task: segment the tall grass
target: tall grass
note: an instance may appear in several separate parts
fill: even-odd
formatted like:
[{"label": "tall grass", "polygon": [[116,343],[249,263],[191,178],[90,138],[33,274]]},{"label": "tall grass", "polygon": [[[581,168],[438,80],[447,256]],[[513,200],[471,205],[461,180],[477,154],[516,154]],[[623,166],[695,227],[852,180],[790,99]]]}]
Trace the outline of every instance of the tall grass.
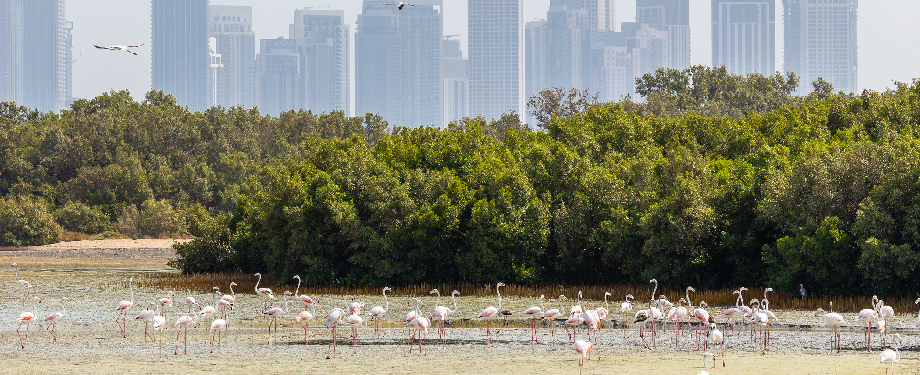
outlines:
[{"label": "tall grass", "polygon": [[[603,301],[605,292],[613,294],[608,299],[613,309],[617,309],[627,293],[635,296],[634,306],[641,306],[651,298],[653,286],[635,285],[553,285],[527,286],[510,284],[500,290],[505,297],[537,298],[542,294],[548,299],[554,299],[563,294],[571,300],[577,298],[578,292],[582,291],[584,299],[593,301],[592,306]],[[160,272],[144,274],[136,278],[139,285],[166,290],[183,291],[187,289],[201,293],[209,293],[215,285],[224,293],[229,293],[229,282],[236,282],[235,292],[252,294],[258,278],[251,274],[232,273],[188,274]],[[835,312],[855,312],[865,308],[871,308],[871,296],[840,295],[810,296],[805,301],[797,295],[773,292],[768,294],[771,310],[814,310],[818,308],[829,310],[829,302],[833,301]],[[424,284],[394,287],[390,295],[416,296],[429,294],[430,290],[437,288],[444,295],[449,295],[452,290],[458,290],[462,296],[475,296],[486,297],[495,295],[495,284],[486,285],[462,283],[458,284]],[[374,286],[314,285],[301,285],[301,293],[321,295],[373,295],[381,293],[381,287]],[[698,292],[689,294],[694,306],[704,301],[711,306],[734,306],[737,298],[732,289],[709,290],[696,288]],[[902,296],[878,296],[898,312],[914,311],[918,308],[913,302],[916,297]],[[655,296],[664,295],[676,305],[679,298],[684,297],[686,287],[680,288],[660,286]],[[271,287],[279,294],[285,290],[294,291],[295,284],[288,283],[279,289],[278,281],[269,275],[263,275],[261,286]],[[752,299],[762,299],[764,288],[753,287],[743,295],[746,304]]]}]

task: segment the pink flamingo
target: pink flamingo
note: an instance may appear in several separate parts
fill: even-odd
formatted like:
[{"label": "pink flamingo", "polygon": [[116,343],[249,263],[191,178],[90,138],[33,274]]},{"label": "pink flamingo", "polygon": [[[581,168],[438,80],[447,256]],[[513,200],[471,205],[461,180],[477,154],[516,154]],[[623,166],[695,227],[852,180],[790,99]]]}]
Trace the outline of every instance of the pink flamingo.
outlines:
[{"label": "pink flamingo", "polygon": [[[277,317],[286,313],[284,309],[278,307],[274,307],[270,309],[263,312],[263,314],[271,317],[271,321],[268,328],[269,334],[269,345],[271,342],[271,337],[272,324],[275,328],[275,333],[277,333]],[[284,297],[285,309],[287,309],[288,305],[287,296],[292,294],[288,291],[284,291]]]},{"label": "pink flamingo", "polygon": [[154,311],[150,310],[149,306],[155,304],[152,302],[148,302],[148,308],[141,311],[135,318],[136,322],[138,320],[145,322],[145,334],[144,338],[146,343],[147,338],[150,337],[154,341],[153,337],[148,333],[149,324],[151,320],[155,315]]},{"label": "pink flamingo", "polygon": [[343,325],[344,324],[352,328],[353,350],[353,354],[357,354],[357,341],[358,335],[357,328],[361,326],[364,322],[363,318],[357,313],[353,313],[344,319]]},{"label": "pink flamingo", "polygon": [[[423,342],[423,334],[425,339],[427,339],[427,330],[430,326],[430,321],[419,313],[419,308],[421,304],[422,304],[420,300],[416,298],[416,314],[414,319],[407,325],[415,328],[418,335],[419,353],[422,354],[423,352],[422,346]],[[410,346],[410,354],[411,352],[411,344]]]},{"label": "pink flamingo", "polygon": [[258,276],[258,280],[254,288],[256,294],[264,299],[263,304],[263,310],[266,310],[269,304],[274,299],[274,294],[271,289],[267,288],[257,288],[260,282],[262,277],[261,273],[257,273],[253,276]]},{"label": "pink flamingo", "polygon": [[[449,307],[439,305],[440,292],[436,289],[433,289],[429,294],[437,294],[436,305],[432,314],[432,318],[437,319],[439,323],[438,327],[439,339],[444,346],[446,346],[446,335],[445,322],[449,315],[455,312],[448,308]],[[454,302],[454,310],[457,309],[454,296],[459,295],[459,291],[454,290],[451,295]]]},{"label": "pink flamingo", "polygon": [[341,308],[335,308],[328,312],[325,318],[327,319],[326,326],[327,329],[331,329],[331,340],[329,348],[327,348],[327,355],[326,359],[330,359],[329,353],[331,348],[332,354],[332,358],[335,358],[337,354],[336,351],[336,341],[337,325],[341,322],[344,312]]},{"label": "pink flamingo", "polygon": [[[171,291],[167,291],[167,297],[161,298],[157,301],[163,308],[162,315],[163,313],[163,318],[166,319],[166,315],[167,307],[171,307],[172,306],[172,302],[171,298],[175,292]],[[165,330],[165,325],[164,328]]]},{"label": "pink flamingo", "polygon": [[15,271],[14,280],[21,285],[26,288],[26,293],[23,294],[22,306],[26,305],[25,304],[26,299],[29,295],[30,289],[28,288],[32,288],[32,284],[31,284],[27,281],[22,279],[18,279],[18,263],[14,263],[11,265],[15,267]]},{"label": "pink flamingo", "polygon": [[187,289],[187,296],[185,299],[185,301],[188,307],[188,314],[191,315],[191,312],[192,306],[198,306],[198,305],[195,298],[190,295],[190,289]]},{"label": "pink flamingo", "polygon": [[[178,318],[174,326],[178,327],[180,326],[184,328],[185,335],[184,336],[184,354],[187,355],[187,337],[188,325],[195,323],[194,319],[190,316],[183,316]],[[174,355],[178,355],[178,348],[179,330],[177,329],[176,347],[175,348]]]},{"label": "pink flamingo", "polygon": [[873,321],[877,321],[879,317],[878,311],[874,309],[862,309],[858,314],[855,319],[856,323],[862,322],[865,324],[866,330],[865,336],[866,340],[866,348],[867,352],[871,352],[871,326]]},{"label": "pink flamingo", "polygon": [[221,330],[225,329],[227,325],[227,321],[223,319],[219,318],[213,321],[210,325],[210,330],[212,331],[211,346],[211,353],[213,353],[213,344],[215,331],[216,331],[218,340],[218,352],[221,353]]},{"label": "pink flamingo", "polygon": [[129,287],[131,291],[131,301],[124,300],[120,301],[118,306],[116,308],[117,315],[116,316],[116,325],[118,322],[118,318],[121,317],[122,319],[122,326],[120,327],[124,338],[127,338],[126,331],[126,324],[127,312],[133,305],[134,301],[133,282],[133,278],[129,278]]},{"label": "pink flamingo", "polygon": [[313,304],[314,313],[313,311],[312,313],[308,310],[301,311],[301,313],[295,318],[296,322],[304,328],[304,333],[305,345],[308,345],[307,332],[309,325],[309,321],[313,319],[315,315],[315,304]]},{"label": "pink flamingo", "polygon": [[824,310],[819,308],[815,311],[815,316],[822,316],[824,322],[833,328],[832,340],[832,344],[831,353],[833,351],[836,346],[838,354],[840,351],[840,334],[837,327],[846,323],[842,316],[838,314],[833,312],[833,303],[831,300],[830,304],[831,312],[825,314]]},{"label": "pink flamingo", "polygon": [[543,314],[544,300],[544,295],[540,295],[540,302],[541,306],[533,306],[522,312],[522,315],[530,316],[532,321],[531,325],[532,331],[531,344],[537,344],[536,322],[537,316],[541,316]]},{"label": "pink flamingo", "polygon": [[221,293],[219,291],[218,287],[213,287],[215,295],[215,301],[214,305],[210,306],[206,306],[200,309],[199,316],[203,322],[206,317],[208,320],[208,326],[210,326],[211,317],[217,310],[216,306],[219,302],[221,297]]},{"label": "pink flamingo", "polygon": [[[19,327],[17,329],[17,335],[19,335],[21,347],[23,349],[25,349],[27,354],[30,354],[27,347],[25,342],[20,334],[20,330],[22,325],[26,325],[27,328],[25,340],[27,341],[28,337],[28,333],[29,327],[32,322],[36,321],[36,317],[34,313],[26,311],[20,314],[17,319],[19,323]],[[33,310],[36,310],[36,304],[41,302],[41,298],[37,297],[33,297]]]},{"label": "pink flamingo", "polygon": [[65,317],[66,311],[66,306],[64,306],[65,302],[68,298],[63,296],[61,302],[62,306],[62,311],[53,313],[47,317],[46,316],[45,322],[49,325],[45,328],[53,335],[53,342],[56,342],[57,339],[55,333],[56,323]]},{"label": "pink flamingo", "polygon": [[158,332],[160,348],[161,350],[162,340],[162,332],[161,328],[165,328],[166,324],[166,320],[164,316],[159,315],[155,315],[152,320],[152,328]]},{"label": "pink flamingo", "polygon": [[679,348],[679,337],[683,330],[682,327],[681,321],[689,316],[689,313],[686,307],[682,305],[687,301],[682,296],[679,300],[678,306],[673,309],[669,314],[667,318],[675,323],[677,327],[675,334],[675,348]]},{"label": "pink flamingo", "polygon": [[621,310],[624,314],[624,319],[622,323],[624,330],[624,337],[628,336],[627,335],[628,329],[627,323],[628,319],[628,313],[632,310],[632,306],[629,299],[635,299],[631,294],[627,294],[623,303],[621,303]]},{"label": "pink flamingo", "polygon": [[379,321],[383,315],[385,315],[389,308],[389,304],[388,299],[386,295],[386,291],[393,290],[389,287],[385,287],[381,290],[385,300],[386,307],[378,306],[374,306],[368,314],[373,319],[375,324],[374,331],[375,339],[375,343],[379,343]]},{"label": "pink flamingo", "polygon": [[598,328],[600,321],[599,315],[597,313],[596,309],[594,310],[586,310],[584,314],[584,321],[587,326],[588,336],[588,340],[591,341],[591,336],[592,330],[594,333],[594,342],[598,342],[597,333]]},{"label": "pink flamingo", "polygon": [[304,309],[307,310],[307,305],[314,305],[318,303],[318,299],[315,299],[307,295],[299,295],[299,289],[301,282],[301,278],[299,275],[295,275],[293,278],[298,280],[298,285],[296,289],[294,294],[297,299],[301,300],[304,304]]},{"label": "pink flamingo", "polygon": [[[700,350],[699,346],[702,333],[703,329],[702,327],[704,323],[711,323],[711,318],[709,312],[704,308],[709,306],[705,301],[701,301],[699,307],[694,310],[693,315],[698,321],[698,332],[697,336],[698,340],[698,346],[696,350]],[[704,341],[703,346],[704,351],[708,345],[708,341]]]},{"label": "pink flamingo", "polygon": [[558,302],[560,306],[560,309],[552,309],[545,312],[540,318],[544,320],[549,319],[551,328],[551,340],[553,346],[555,344],[554,337],[554,328],[555,318],[561,316],[561,312],[564,308],[561,301],[568,299],[563,295],[558,296]]},{"label": "pink flamingo", "polygon": [[579,365],[580,373],[581,375],[584,364],[584,361],[586,357],[590,360],[590,352],[593,348],[593,344],[589,342],[581,340],[574,341],[574,348],[577,353],[582,355],[579,359]]},{"label": "pink flamingo", "polygon": [[499,307],[490,306],[483,310],[478,316],[478,320],[487,319],[487,346],[494,347],[491,337],[491,323],[492,319],[496,316],[501,309],[502,303],[499,287],[505,286],[506,285],[500,282],[496,284],[496,291],[498,295]]}]

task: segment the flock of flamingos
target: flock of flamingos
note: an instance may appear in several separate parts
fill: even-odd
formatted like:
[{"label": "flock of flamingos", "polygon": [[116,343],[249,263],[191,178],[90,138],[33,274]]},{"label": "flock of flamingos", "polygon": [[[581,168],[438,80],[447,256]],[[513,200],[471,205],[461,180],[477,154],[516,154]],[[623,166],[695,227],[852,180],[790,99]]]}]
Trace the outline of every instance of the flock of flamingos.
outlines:
[{"label": "flock of flamingos", "polygon": [[[766,288],[762,299],[752,299],[745,305],[742,293],[748,290],[744,286],[733,292],[737,297],[735,306],[721,312],[718,316],[725,317],[720,331],[704,300],[695,309],[690,295],[695,289],[687,286],[685,297],[680,298],[676,306],[663,296],[655,297],[659,283],[653,279],[655,286],[646,308],[635,312],[632,321],[639,326],[639,334],[644,348],[656,347],[659,327],[667,329],[667,321],[674,323],[674,347],[679,348],[684,325],[691,326],[693,321],[697,322],[696,337],[697,351],[702,345],[704,352],[710,343],[724,348],[725,337],[721,330],[734,329],[736,320],[746,326],[750,333],[751,345],[760,345],[761,355],[768,349],[770,335],[770,325],[778,320],[769,308],[768,294],[773,288]],[[582,307],[582,296],[580,291],[577,300],[567,311],[563,303],[568,300],[563,294],[554,299],[559,306],[545,311],[544,296],[540,296],[540,306],[532,306],[520,313],[531,321],[531,344],[538,344],[536,320],[548,320],[550,327],[551,344],[555,345],[554,327],[558,319],[567,333],[572,346],[579,356],[580,371],[596,343],[601,342],[597,331],[610,313],[607,297],[612,293],[605,293],[604,305],[591,310]],[[236,283],[230,282],[231,294],[222,294],[214,287],[215,300],[212,305],[202,306],[191,296],[186,297],[187,314],[179,317],[173,325],[178,327],[174,354],[178,355],[180,334],[184,333],[183,353],[187,354],[187,328],[198,320],[209,319],[211,353],[217,340],[217,351],[221,352],[221,332],[227,329],[229,316],[234,307]],[[416,340],[419,354],[424,353],[422,344],[434,319],[438,322],[439,344],[446,345],[445,323],[451,315],[458,313],[455,297],[461,293],[455,290],[451,293],[454,309],[439,305],[440,292],[435,288],[429,293],[438,295],[435,306],[427,318],[421,309],[423,303],[415,297],[415,309],[408,312],[403,321],[409,330],[408,346],[411,354]],[[353,351],[357,353],[358,328],[367,327],[369,322],[363,317],[364,303],[355,301],[353,296],[344,296],[342,307],[331,308],[324,316],[331,338],[326,358],[336,358],[337,332],[339,326],[351,327],[352,331]],[[881,335],[880,345],[886,347],[888,321],[895,316],[893,308],[873,295],[873,306],[858,312],[854,322],[865,327],[866,350],[871,352],[871,334],[873,322]],[[162,330],[167,328],[166,309],[173,306],[172,291],[166,296],[148,304],[133,320],[145,323],[145,339],[155,340],[148,328],[158,332],[162,343]],[[270,318],[269,335],[273,326],[277,333],[277,318],[287,313],[290,291],[284,292],[284,308],[274,306],[275,294],[270,288],[258,288],[262,275],[256,272],[257,282],[253,291],[263,300],[262,313]],[[307,334],[310,322],[317,317],[316,307],[318,300],[307,295],[299,295],[300,276],[293,276],[299,281],[294,297],[304,303],[304,308],[293,318],[304,330],[304,344],[309,345]],[[486,307],[476,318],[486,321],[486,345],[492,347],[492,319],[514,314],[503,307],[500,290],[505,284],[499,283],[495,285],[499,305]],[[840,334],[838,327],[847,324],[842,315],[835,313],[831,302],[831,313],[818,308],[814,315],[833,328],[831,350],[840,351]],[[131,300],[121,300],[116,307],[116,321],[123,336],[127,339],[127,323],[129,311],[134,305],[133,277],[129,282]],[[22,349],[29,353],[27,343],[29,325],[40,320],[34,313],[26,311],[19,315],[17,332]],[[374,340],[380,342],[379,320],[390,310],[386,292],[392,289],[386,286],[382,292],[386,305],[373,307],[365,316],[374,322]],[[884,349],[879,362],[892,365],[900,359],[900,334],[895,334],[891,342],[895,349]],[[45,318],[46,328],[56,343],[55,325],[65,317],[67,297],[61,299],[62,311],[53,313]],[[626,322],[633,307],[634,297],[628,293],[620,306]],[[16,269],[15,280],[25,288],[24,301],[28,299],[31,283],[18,278],[18,266],[13,264]],[[699,375],[707,375],[706,359],[712,356],[715,369],[715,355],[706,351],[703,357],[703,370]],[[587,340],[578,339],[578,327],[586,326]],[[33,311],[40,298],[33,297]],[[25,339],[19,330],[26,325]],[[920,297],[914,303],[920,304]]]}]

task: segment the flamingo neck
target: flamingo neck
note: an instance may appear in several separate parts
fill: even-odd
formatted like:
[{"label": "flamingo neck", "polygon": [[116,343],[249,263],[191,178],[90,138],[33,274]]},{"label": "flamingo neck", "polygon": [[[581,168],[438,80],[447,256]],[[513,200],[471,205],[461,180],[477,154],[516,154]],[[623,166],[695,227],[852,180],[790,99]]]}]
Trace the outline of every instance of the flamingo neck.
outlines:
[{"label": "flamingo neck", "polygon": [[259,274],[259,277],[256,284],[254,288],[254,290],[258,291],[258,287],[260,283],[262,276],[263,275]]},{"label": "flamingo neck", "polygon": [[657,291],[658,284],[659,283],[655,282],[655,288],[654,288],[651,296],[651,300],[655,300],[655,295]]},{"label": "flamingo neck", "polygon": [[438,292],[440,291],[436,292],[436,307],[439,306],[440,306],[439,300],[440,298],[440,292]]},{"label": "flamingo neck", "polygon": [[134,300],[133,283],[133,278],[131,279],[129,279],[129,287],[131,291],[131,303],[133,306]]},{"label": "flamingo neck", "polygon": [[233,290],[233,286],[232,284],[230,285],[231,295],[235,297],[235,292]]},{"label": "flamingo neck", "polygon": [[298,284],[296,289],[295,290],[295,294],[294,292],[295,297],[298,296],[299,296],[299,287],[301,284],[302,279],[298,278]]},{"label": "flamingo neck", "polygon": [[496,289],[498,296],[499,303],[498,310],[501,311],[502,309],[502,300],[501,296],[498,285],[496,288]]},{"label": "flamingo neck", "polygon": [[388,299],[386,293],[386,289],[383,290],[383,295],[385,299],[385,302],[386,306],[385,311],[388,311],[389,307]]},{"label": "flamingo neck", "polygon": [[451,296],[453,301],[454,309],[455,314],[458,311],[456,302],[454,293]]}]

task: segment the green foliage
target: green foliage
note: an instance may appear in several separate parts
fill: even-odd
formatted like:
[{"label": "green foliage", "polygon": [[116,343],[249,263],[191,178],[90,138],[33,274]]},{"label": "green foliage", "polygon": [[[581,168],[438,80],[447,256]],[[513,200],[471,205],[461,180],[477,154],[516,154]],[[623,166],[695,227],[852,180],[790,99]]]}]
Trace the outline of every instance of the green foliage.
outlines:
[{"label": "green foliage", "polygon": [[92,234],[97,234],[112,230],[112,226],[107,215],[97,208],[92,208],[80,202],[71,201],[67,203],[62,207],[54,211],[54,215],[55,219],[64,229],[76,232]]},{"label": "green foliage", "polygon": [[61,241],[62,227],[56,223],[53,216],[49,211],[46,203],[34,197],[22,196],[13,196],[0,200],[0,246],[29,246],[44,245]]},{"label": "green foliage", "polygon": [[172,236],[186,234],[188,229],[184,212],[173,207],[168,201],[148,199],[140,205],[140,209],[133,205],[128,206],[123,209],[115,225],[115,231],[136,238],[144,236],[153,237]]}]

